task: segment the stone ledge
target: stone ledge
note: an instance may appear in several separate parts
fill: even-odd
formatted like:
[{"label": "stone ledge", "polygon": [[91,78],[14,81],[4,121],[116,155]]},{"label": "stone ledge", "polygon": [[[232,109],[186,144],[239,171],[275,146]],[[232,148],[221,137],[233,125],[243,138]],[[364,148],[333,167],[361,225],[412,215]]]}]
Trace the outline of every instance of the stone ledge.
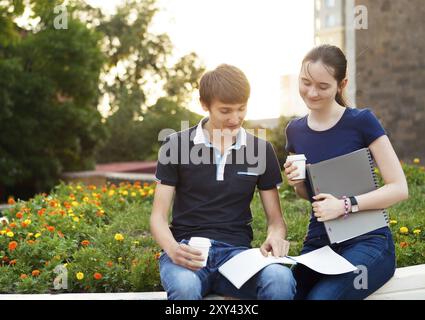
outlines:
[{"label": "stone ledge", "polygon": [[[406,267],[397,269],[394,276],[390,281],[377,291],[365,300],[425,300],[425,264],[421,265]],[[121,293],[94,293],[44,294],[0,294],[0,300],[167,300],[166,292],[143,292]],[[215,295],[209,295],[203,300],[235,300],[234,298]]]}]

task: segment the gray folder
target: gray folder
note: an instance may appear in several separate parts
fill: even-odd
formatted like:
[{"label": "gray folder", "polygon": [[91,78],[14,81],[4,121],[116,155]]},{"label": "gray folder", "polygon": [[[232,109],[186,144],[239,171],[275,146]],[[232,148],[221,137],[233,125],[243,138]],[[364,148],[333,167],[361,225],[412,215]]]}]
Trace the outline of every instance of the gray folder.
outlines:
[{"label": "gray folder", "polygon": [[[314,195],[322,193],[330,194],[338,198],[353,196],[364,194],[377,189],[378,185],[374,171],[374,162],[371,154],[369,148],[364,148],[351,153],[314,164],[307,164],[306,168],[308,177],[312,186]],[[350,213],[346,219],[342,217],[332,220],[324,222],[326,231],[329,237],[331,243],[337,243],[345,241],[388,225],[388,214],[385,209],[362,211],[355,213]]]}]

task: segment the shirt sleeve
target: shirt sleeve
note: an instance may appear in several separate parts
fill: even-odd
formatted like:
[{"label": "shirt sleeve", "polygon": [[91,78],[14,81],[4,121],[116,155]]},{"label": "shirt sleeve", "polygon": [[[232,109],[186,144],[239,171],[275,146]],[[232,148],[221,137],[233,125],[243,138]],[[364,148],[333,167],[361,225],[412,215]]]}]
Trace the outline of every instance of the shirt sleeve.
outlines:
[{"label": "shirt sleeve", "polygon": [[289,122],[285,130],[286,143],[285,148],[285,149],[287,153],[295,153],[295,152],[291,135],[291,130],[290,125],[291,127],[291,122]]},{"label": "shirt sleeve", "polygon": [[266,156],[265,160],[266,164],[265,170],[263,174],[259,176],[257,186],[259,190],[269,190],[275,188],[283,182],[279,163],[275,152],[273,147],[270,142],[266,142]]},{"label": "shirt sleeve", "polygon": [[178,139],[177,135],[173,135],[166,138],[159,151],[157,164],[155,176],[156,180],[162,184],[172,186],[176,186],[178,182],[178,161],[179,157],[178,146]]},{"label": "shirt sleeve", "polygon": [[361,118],[361,123],[358,128],[361,128],[364,142],[367,147],[374,142],[378,138],[387,134],[380,122],[372,111],[368,109],[365,109],[364,113]]}]

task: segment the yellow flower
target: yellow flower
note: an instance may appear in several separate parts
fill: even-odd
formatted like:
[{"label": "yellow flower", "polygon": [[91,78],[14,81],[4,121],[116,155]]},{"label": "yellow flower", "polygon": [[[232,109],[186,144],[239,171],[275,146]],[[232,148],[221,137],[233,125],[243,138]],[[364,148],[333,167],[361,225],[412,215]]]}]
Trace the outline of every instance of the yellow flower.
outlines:
[{"label": "yellow flower", "polygon": [[69,209],[68,212],[70,214],[74,213],[73,212],[73,209]]},{"label": "yellow flower", "polygon": [[110,190],[108,194],[109,196],[110,197],[114,195],[115,193],[115,191],[114,190]]},{"label": "yellow flower", "polygon": [[72,206],[76,207],[80,204],[76,201],[74,201],[70,204],[72,204]]},{"label": "yellow flower", "polygon": [[401,227],[399,231],[401,232],[399,233],[406,234],[409,232],[409,229],[406,227]]},{"label": "yellow flower", "polygon": [[413,160],[414,164],[419,164],[420,163],[420,159],[418,158],[416,158]]},{"label": "yellow flower", "polygon": [[151,195],[155,194],[154,193],[154,190],[152,189],[150,190],[149,190],[148,194]]},{"label": "yellow flower", "polygon": [[30,219],[26,219],[24,222],[25,224],[30,225],[31,224],[31,220]]},{"label": "yellow flower", "polygon": [[131,195],[132,197],[136,197],[136,192],[132,192]]},{"label": "yellow flower", "polygon": [[37,238],[41,236],[41,233],[36,233],[35,236],[35,238]]},{"label": "yellow flower", "polygon": [[79,222],[79,218],[78,217],[74,217],[73,220],[75,222]]},{"label": "yellow flower", "polygon": [[127,196],[128,195],[128,191],[125,190],[121,193],[125,196]]},{"label": "yellow flower", "polygon": [[419,235],[421,232],[421,230],[420,229],[417,229],[413,230],[413,232],[415,235]]},{"label": "yellow flower", "polygon": [[124,239],[123,235],[119,233],[116,233],[114,237],[116,241],[123,241]]},{"label": "yellow flower", "polygon": [[139,245],[140,242],[136,240],[137,241],[133,241],[133,244],[138,245]]},{"label": "yellow flower", "polygon": [[394,225],[398,223],[398,221],[396,220],[390,220],[390,225]]},{"label": "yellow flower", "polygon": [[83,202],[89,202],[89,198],[88,197],[84,197],[83,200]]},{"label": "yellow flower", "polygon": [[84,273],[80,272],[79,271],[76,275],[76,278],[79,280],[83,280],[84,278]]},{"label": "yellow flower", "polygon": [[6,235],[9,237],[13,237],[14,235],[15,234],[11,231],[9,231],[9,233],[8,231]]},{"label": "yellow flower", "polygon": [[2,235],[3,235],[7,232],[5,230],[1,230],[0,233]]},{"label": "yellow flower", "polygon": [[31,237],[35,234],[32,233],[29,233],[28,232],[27,237]]},{"label": "yellow flower", "polygon": [[81,190],[82,188],[79,184],[76,188],[77,190]]}]

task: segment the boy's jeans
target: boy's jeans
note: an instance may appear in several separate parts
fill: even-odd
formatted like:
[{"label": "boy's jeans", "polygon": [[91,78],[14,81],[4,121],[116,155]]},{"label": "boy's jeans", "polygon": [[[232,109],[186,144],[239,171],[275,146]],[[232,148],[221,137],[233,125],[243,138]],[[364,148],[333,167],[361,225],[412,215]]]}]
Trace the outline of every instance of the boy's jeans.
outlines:
[{"label": "boy's jeans", "polygon": [[[198,300],[210,293],[242,299],[285,300],[290,300],[294,298],[296,285],[294,278],[290,269],[283,265],[279,264],[273,264],[266,267],[245,283],[239,290],[224,277],[219,273],[218,268],[228,260],[237,254],[249,248],[245,247],[236,247],[229,244],[212,240],[207,263],[207,266],[195,272],[189,269],[180,266],[173,263],[167,254],[163,253],[159,259],[160,265],[160,275],[162,284],[170,300]],[[188,243],[187,239],[182,241],[182,243]]]}]

